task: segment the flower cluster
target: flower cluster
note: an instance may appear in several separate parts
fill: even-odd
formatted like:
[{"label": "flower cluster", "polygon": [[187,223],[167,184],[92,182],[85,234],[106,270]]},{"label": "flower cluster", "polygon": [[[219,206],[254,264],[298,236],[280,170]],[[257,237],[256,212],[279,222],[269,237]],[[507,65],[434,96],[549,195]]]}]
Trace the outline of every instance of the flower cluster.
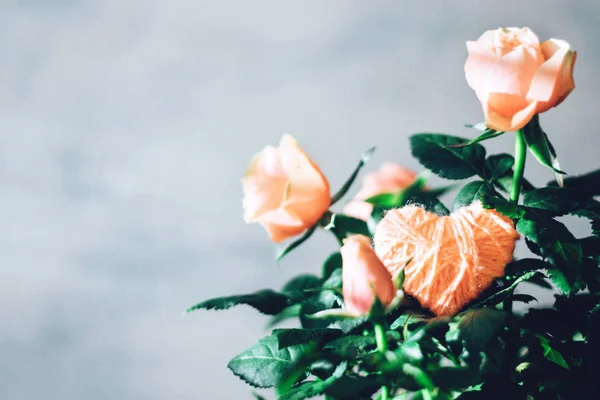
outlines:
[{"label": "flower cluster", "polygon": [[[431,188],[425,176],[390,162],[365,177],[358,193],[337,213],[333,206],[344,197],[374,150],[367,151],[340,190],[332,194],[327,176],[291,135],[284,135],[278,147],[267,146],[253,158],[243,179],[245,222],[261,224],[272,241],[279,244],[278,262],[321,229],[332,233],[340,247],[324,261],[321,273],[295,276],[278,291],[272,289],[204,301],[187,310],[224,309],[244,303],[271,317],[270,328],[287,319],[296,319],[299,327],[272,329],[271,334],[231,360],[229,369],[256,389],[275,387],[280,400],[303,399],[321,395],[333,400],[377,398],[381,399],[600,398],[600,386],[592,376],[598,365],[600,334],[600,203],[600,171],[564,179],[554,147],[540,125],[539,114],[562,103],[574,88],[573,73],[576,55],[567,42],[553,38],[542,43],[529,28],[502,28],[484,33],[477,41],[467,42],[466,80],[480,100],[485,118],[484,131],[472,140],[446,134],[418,133],[410,137],[411,154],[431,173],[455,182],[473,178],[460,187],[449,210],[440,198],[453,192],[455,185]],[[514,291],[523,282],[558,290],[555,305],[514,312],[513,303],[530,303],[536,300],[532,295]],[[544,187],[535,187],[523,177],[527,150],[557,175]],[[480,143],[508,132],[515,131],[515,154],[488,154]],[[592,236],[577,239],[558,218],[566,214],[591,220]],[[515,260],[513,253],[518,239],[522,237],[533,255]]]}]

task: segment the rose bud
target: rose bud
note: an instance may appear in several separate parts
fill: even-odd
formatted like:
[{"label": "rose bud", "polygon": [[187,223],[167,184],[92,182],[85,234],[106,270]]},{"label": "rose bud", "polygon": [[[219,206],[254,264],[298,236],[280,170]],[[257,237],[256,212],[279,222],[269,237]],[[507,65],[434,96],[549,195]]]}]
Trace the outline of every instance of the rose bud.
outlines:
[{"label": "rose bud", "polygon": [[373,250],[370,239],[362,235],[354,235],[345,239],[340,251],[342,256],[342,289],[344,301],[347,310],[356,315],[367,315],[373,306],[376,295],[383,306],[390,304],[395,296],[395,289],[390,274]]}]

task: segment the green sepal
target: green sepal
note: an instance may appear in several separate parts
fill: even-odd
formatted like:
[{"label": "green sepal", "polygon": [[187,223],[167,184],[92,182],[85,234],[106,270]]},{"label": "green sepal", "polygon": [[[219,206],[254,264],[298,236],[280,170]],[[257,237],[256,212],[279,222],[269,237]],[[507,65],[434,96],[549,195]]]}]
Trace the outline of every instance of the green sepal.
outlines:
[{"label": "green sepal", "polygon": [[451,147],[458,148],[472,145],[476,143],[494,138],[499,136],[505,133],[505,131],[498,131],[491,129],[488,128],[484,130],[482,134],[475,138],[464,143],[456,144],[451,146]]},{"label": "green sepal", "polygon": [[335,195],[333,195],[331,201],[331,205],[333,205],[339,201],[348,191],[357,177],[359,172],[362,168],[369,160],[376,148],[372,147],[364,153],[355,169],[354,170],[351,175]]},{"label": "green sepal", "polygon": [[285,256],[309,238],[315,231],[318,225],[315,225],[307,230],[301,237],[294,241],[290,243],[280,246],[276,246],[276,261],[279,262]]},{"label": "green sepal", "polygon": [[542,129],[539,122],[539,117],[537,113],[523,129],[525,140],[528,147],[531,152],[542,165],[552,169],[555,173],[563,175],[566,173],[558,169],[558,165],[555,151],[548,138]]}]

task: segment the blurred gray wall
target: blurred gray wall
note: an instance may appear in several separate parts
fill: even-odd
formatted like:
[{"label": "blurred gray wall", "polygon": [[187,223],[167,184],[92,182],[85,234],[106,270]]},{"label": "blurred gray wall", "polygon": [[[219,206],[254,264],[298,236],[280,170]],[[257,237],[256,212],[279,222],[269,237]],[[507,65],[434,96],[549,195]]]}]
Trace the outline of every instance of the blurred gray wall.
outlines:
[{"label": "blurred gray wall", "polygon": [[[247,226],[242,222],[240,179],[252,155],[267,144],[276,144],[283,132],[292,132],[328,175],[334,191],[343,183],[366,147],[379,145],[369,170],[388,159],[419,170],[409,155],[407,136],[416,131],[447,132],[465,136],[477,134],[462,125],[482,121],[479,103],[464,80],[465,41],[476,39],[483,31],[501,26],[530,26],[542,38],[565,38],[580,52],[575,71],[577,88],[564,104],[542,116],[542,122],[558,150],[563,169],[574,175],[598,167],[598,95],[600,88],[599,4],[596,0],[517,1],[284,1],[0,0],[0,398],[8,400],[151,399],[251,399],[250,390],[224,367],[229,359],[263,336],[266,319],[245,306],[225,312],[201,312],[182,317],[185,307],[209,297],[280,286],[287,278],[302,271],[318,271],[323,258],[335,249],[335,241],[321,232],[278,266],[273,262],[273,248],[260,226]],[[526,174],[540,185],[554,177],[532,160]],[[513,152],[511,134],[487,143],[490,152]],[[587,224],[575,221],[577,234],[586,235]]]}]

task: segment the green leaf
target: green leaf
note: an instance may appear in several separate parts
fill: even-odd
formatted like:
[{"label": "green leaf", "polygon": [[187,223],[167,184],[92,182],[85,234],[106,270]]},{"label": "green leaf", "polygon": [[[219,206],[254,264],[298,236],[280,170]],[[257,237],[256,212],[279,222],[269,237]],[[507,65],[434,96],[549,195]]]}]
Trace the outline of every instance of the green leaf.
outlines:
[{"label": "green leaf", "polygon": [[293,278],[284,285],[281,291],[283,293],[290,297],[295,302],[300,302],[314,295],[321,287],[321,279],[314,275],[306,274],[302,274]]},{"label": "green leaf", "polygon": [[294,305],[287,307],[277,314],[270,319],[266,326],[266,329],[270,329],[284,321],[290,319],[299,317],[301,308],[301,304],[294,304]]},{"label": "green leaf", "polygon": [[[333,321],[326,319],[317,319],[310,317],[312,315],[322,311],[334,308],[334,305],[338,305],[342,302],[337,294],[330,290],[326,290],[309,299],[304,302],[301,309],[300,320],[303,328],[324,328],[330,325]],[[329,278],[336,278],[337,272],[338,271],[341,280],[341,270],[336,270],[336,274]],[[325,288],[329,287],[327,282],[322,285]]]},{"label": "green leaf", "polygon": [[334,326],[342,330],[346,334],[356,330],[361,327],[365,325],[368,320],[368,317],[355,317],[351,318],[339,318],[335,320],[335,324]]},{"label": "green leaf", "polygon": [[447,135],[424,133],[411,136],[410,143],[413,156],[424,166],[436,174],[443,178],[452,179],[463,179],[468,178],[474,175],[483,175],[483,171],[485,162],[485,150],[480,144],[474,144],[466,147],[458,148],[453,148],[451,146],[463,143],[466,139]]},{"label": "green leaf", "polygon": [[512,176],[512,168],[514,164],[514,159],[511,155],[504,153],[490,156],[486,159],[484,174],[487,179],[491,182],[493,182],[507,175]]},{"label": "green leaf", "polygon": [[341,268],[333,271],[329,277],[324,281],[323,285],[323,289],[335,289],[341,291],[342,285],[342,272]]},{"label": "green leaf", "polygon": [[307,230],[301,237],[294,241],[285,245],[281,246],[277,246],[276,251],[276,261],[279,262],[285,256],[309,238],[316,231],[317,226],[315,225]]},{"label": "green leaf", "polygon": [[279,349],[281,349],[295,345],[308,343],[314,341],[328,341],[336,338],[342,335],[342,331],[338,329],[303,329],[294,328],[290,329],[274,329],[271,335],[276,337],[278,341]]},{"label": "green leaf", "polygon": [[342,260],[340,252],[335,252],[328,257],[323,265],[322,270],[322,275],[323,279],[328,279],[332,274],[336,270],[342,268]]},{"label": "green leaf", "polygon": [[376,347],[376,342],[373,336],[347,335],[331,341],[324,345],[323,349],[346,359],[353,359],[361,355],[368,353]]},{"label": "green leaf", "polygon": [[579,290],[584,289],[578,285],[577,279],[577,275],[571,272],[567,272],[563,269],[556,268],[548,269],[547,274],[549,278],[552,282],[561,292],[566,294],[570,294]]},{"label": "green leaf", "polygon": [[582,271],[583,279],[587,287],[588,291],[596,295],[600,295],[600,269],[598,266],[598,262],[593,260],[589,258],[585,258],[582,263]]},{"label": "green leaf", "polygon": [[366,222],[360,219],[349,216],[342,214],[333,214],[330,222],[325,228],[326,230],[330,230],[334,232],[337,237],[341,240],[351,235],[355,234],[359,234],[369,236],[371,235]]},{"label": "green leaf", "polygon": [[254,395],[255,400],[267,400],[264,397],[255,392],[253,392],[253,397]]},{"label": "green leaf", "polygon": [[[575,190],[588,197],[592,197],[600,195],[600,169],[599,169],[583,175],[566,178],[564,181],[564,187],[566,188]],[[552,181],[547,184],[549,186],[557,186],[556,182]]]},{"label": "green leaf", "polygon": [[524,214],[524,210],[518,205],[503,198],[491,196],[484,193],[481,197],[481,201],[484,208],[489,209],[494,209],[505,216],[512,219],[518,219]]},{"label": "green leaf", "polygon": [[484,350],[486,346],[504,324],[505,322],[505,313],[500,311],[489,308],[483,308],[479,309],[471,310],[463,314],[456,328],[460,331],[458,337],[460,341],[464,342],[465,348],[471,352],[478,353]]},{"label": "green leaf", "polygon": [[551,218],[539,213],[528,210],[522,218],[517,222],[516,227],[517,231],[534,243],[538,245],[541,253],[558,271],[551,272],[549,271],[550,277],[557,286],[565,293],[570,293],[579,290],[579,286],[578,281],[580,277],[579,267],[582,261],[583,254],[581,245],[578,241],[563,224]]},{"label": "green leaf", "polygon": [[541,164],[552,169],[552,170],[558,174],[566,174],[557,168],[556,157],[554,153],[553,148],[546,135],[543,131],[539,123],[539,116],[536,114],[531,120],[523,129],[523,131],[526,143],[531,152]]},{"label": "green leaf", "polygon": [[538,271],[547,269],[552,267],[547,262],[539,259],[528,258],[524,258],[516,261],[513,261],[506,265],[505,270],[505,278],[511,280],[518,278],[526,273],[533,271]]},{"label": "green leaf", "polygon": [[523,199],[523,204],[528,207],[539,209],[551,212],[554,215],[562,215],[579,206],[579,204],[575,196],[573,196],[572,192],[566,189],[551,187],[546,187],[526,192]]},{"label": "green leaf", "polygon": [[281,350],[278,349],[278,340],[273,336],[269,336],[262,339],[256,344],[232,359],[227,366],[234,374],[250,385],[255,387],[264,388],[273,387],[286,371],[302,354],[306,346],[304,345],[291,346]]},{"label": "green leaf", "polygon": [[517,231],[534,243],[538,245],[543,256],[547,257],[552,264],[556,266],[562,262],[574,267],[580,264],[582,259],[582,251],[581,246],[568,229],[561,223],[551,218],[539,213],[527,211],[523,217],[518,221],[516,227]]},{"label": "green leaf", "polygon": [[186,312],[190,312],[201,309],[212,310],[224,310],[235,306],[244,304],[253,307],[263,314],[274,315],[279,313],[290,304],[287,296],[269,289],[264,289],[251,294],[240,295],[210,299],[195,305],[187,309]]},{"label": "green leaf", "polygon": [[285,368],[282,374],[278,378],[276,384],[276,393],[281,394],[287,392],[291,387],[297,385],[304,380],[310,375],[310,366],[319,359],[319,355],[316,350],[317,346],[313,343],[306,345],[301,354],[289,365]]},{"label": "green leaf", "polygon": [[438,197],[447,191],[449,188],[443,188],[426,191],[424,189],[427,179],[425,176],[419,176],[410,186],[403,190],[392,193],[382,193],[369,198],[364,201],[374,205],[374,209],[371,217],[367,223],[372,234],[374,232],[374,228],[381,218],[380,217],[384,210],[388,210],[402,207],[408,204],[417,204],[429,211],[433,212],[439,215],[448,215],[449,211],[440,201]]},{"label": "green leaf", "polygon": [[558,351],[552,348],[551,343],[550,345],[550,340],[543,336],[536,333],[536,337],[538,337],[543,350],[543,354],[545,358],[559,366],[565,369],[569,369],[568,364],[562,354]]},{"label": "green leaf", "polygon": [[597,379],[598,377],[598,371],[600,371],[600,305],[597,305],[589,314],[587,321],[587,329],[588,333],[587,336],[586,353],[585,364],[588,371],[595,381],[595,385],[600,385]]},{"label": "green leaf", "polygon": [[343,376],[347,368],[347,363],[345,362],[340,363],[331,376],[324,380],[305,382],[300,383],[298,386],[293,387],[279,397],[278,400],[301,400],[317,396],[322,394],[340,378]]},{"label": "green leaf", "polygon": [[420,387],[425,388],[430,390],[434,389],[434,384],[431,379],[427,374],[427,373],[417,366],[407,363],[402,366],[402,372],[407,375],[412,377],[417,383]]},{"label": "green leaf", "polygon": [[534,276],[527,280],[528,283],[545,289],[553,289],[553,286],[549,283],[548,282],[545,275],[541,274],[540,275]]},{"label": "green leaf", "polygon": [[355,169],[348,180],[344,184],[337,193],[333,196],[331,201],[331,205],[333,205],[339,201],[348,191],[355,180],[358,174],[362,168],[369,160],[371,156],[375,150],[375,147],[372,147],[364,153]]},{"label": "green leaf", "polygon": [[408,198],[406,203],[418,205],[426,210],[434,213],[440,216],[446,216],[450,214],[450,211],[444,205],[437,197],[425,192],[413,195]]},{"label": "green leaf", "polygon": [[494,138],[499,136],[505,133],[504,131],[498,131],[491,129],[487,128],[489,129],[485,129],[483,133],[474,139],[471,140],[460,144],[452,145],[451,147],[455,148],[459,148],[472,145],[476,143]]},{"label": "green leaf", "polygon": [[390,325],[390,329],[394,329],[403,328],[410,325],[421,324],[427,321],[430,317],[423,315],[414,315],[409,313],[405,313],[399,317]]},{"label": "green leaf", "polygon": [[469,387],[480,382],[481,376],[478,370],[474,368],[462,367],[448,367],[442,366],[433,368],[428,372],[436,387],[440,387],[442,389],[461,389]]},{"label": "green leaf", "polygon": [[325,393],[333,399],[340,400],[361,400],[371,398],[371,395],[377,391],[385,381],[382,375],[358,376],[351,376],[345,375],[333,383],[330,387],[325,390]]},{"label": "green leaf", "polygon": [[[493,182],[494,186],[507,193],[511,193],[512,187],[513,175],[514,171],[511,169],[510,173],[497,179]],[[525,193],[528,191],[535,189],[535,188],[530,182],[523,178],[522,185],[522,192]]]},{"label": "green leaf", "polygon": [[422,361],[423,357],[423,352],[422,354],[421,348],[418,342],[414,340],[406,340],[401,344],[396,352],[401,354],[405,359],[413,363]]},{"label": "green leaf", "polygon": [[423,192],[427,181],[427,176],[421,175],[405,189],[391,193],[381,193],[366,199],[365,201],[377,207],[381,207],[387,209],[396,208],[404,206],[409,197]]},{"label": "green leaf", "polygon": [[477,180],[469,183],[462,187],[458,193],[453,204],[453,210],[458,210],[458,209],[469,205],[475,201],[480,201],[483,195],[492,196],[493,191],[485,181],[481,181]]},{"label": "green leaf", "polygon": [[473,308],[478,308],[484,306],[488,306],[495,305],[499,304],[511,295],[515,288],[522,282],[532,279],[536,277],[544,277],[539,271],[529,271],[520,276],[516,279],[507,287],[501,290],[482,300],[478,301],[471,306]]}]

